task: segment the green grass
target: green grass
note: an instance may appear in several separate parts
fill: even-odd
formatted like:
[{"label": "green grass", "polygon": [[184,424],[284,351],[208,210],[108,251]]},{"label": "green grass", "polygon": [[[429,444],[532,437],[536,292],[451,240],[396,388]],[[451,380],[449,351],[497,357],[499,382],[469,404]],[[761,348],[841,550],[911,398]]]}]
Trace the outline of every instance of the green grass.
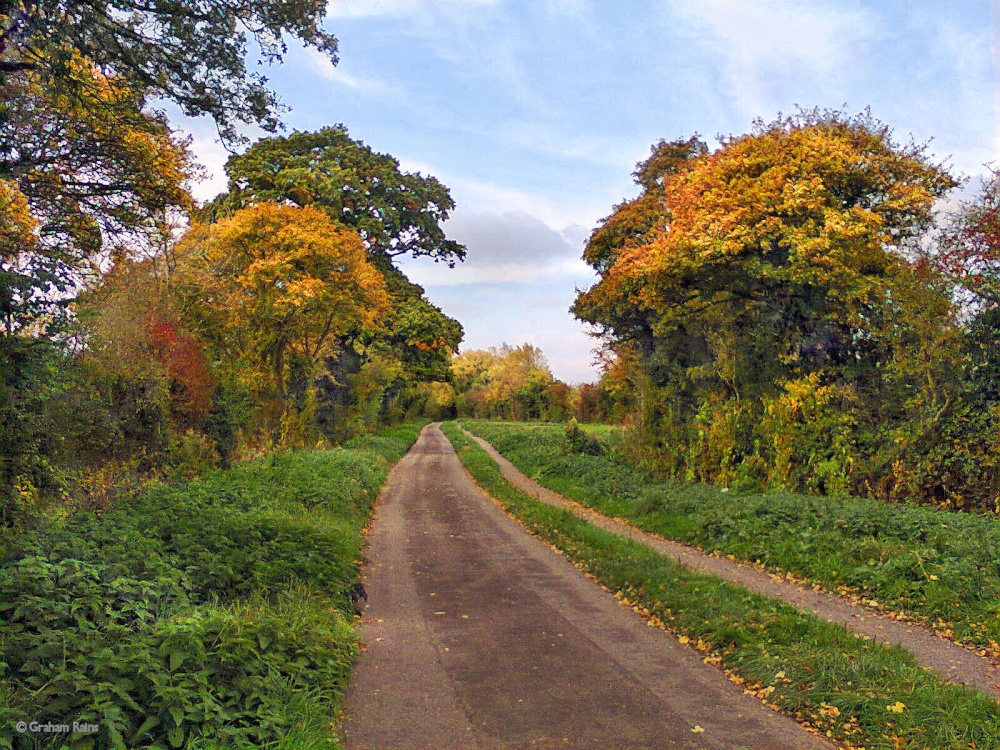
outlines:
[{"label": "green grass", "polygon": [[[610,457],[567,454],[563,449],[564,428],[559,425],[505,423],[463,420],[468,429],[484,438],[525,473],[547,487],[610,516],[625,518],[641,529],[747,561],[762,562],[768,569],[815,581],[830,590],[848,591],[891,612],[901,611],[944,632],[952,631],[955,639],[1000,653],[1000,519],[850,497],[801,495],[783,492],[744,495],[705,485],[682,486],[656,480],[614,455]],[[621,440],[613,430],[597,434],[601,441]]]},{"label": "green grass", "polygon": [[420,425],[404,425],[380,435],[358,438],[334,450],[281,453],[182,485],[157,485],[101,514],[79,513],[61,521],[46,519],[17,539],[0,564],[0,747],[60,747],[65,737],[15,734],[18,721],[89,721],[102,727],[97,737],[74,737],[72,747],[264,747],[300,750],[339,747],[331,724],[357,652],[351,593],[358,576],[362,532],[389,467],[404,454],[417,437]]},{"label": "green grass", "polygon": [[[837,626],[714,577],[692,572],[642,545],[597,528],[569,512],[540,503],[507,483],[487,454],[449,422],[444,429],[466,467],[480,485],[534,533],[555,546],[609,589],[617,592],[699,648],[710,662],[721,662],[721,666],[782,711],[810,724],[847,746],[873,749],[1000,747],[1000,707],[984,694],[948,684],[919,666],[908,652],[858,638]],[[888,707],[904,704],[899,714]]]}]

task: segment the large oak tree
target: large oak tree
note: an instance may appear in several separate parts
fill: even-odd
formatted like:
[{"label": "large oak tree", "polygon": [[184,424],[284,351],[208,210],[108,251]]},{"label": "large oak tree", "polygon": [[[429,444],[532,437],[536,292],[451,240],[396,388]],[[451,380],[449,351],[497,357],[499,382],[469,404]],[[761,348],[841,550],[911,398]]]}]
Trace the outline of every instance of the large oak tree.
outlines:
[{"label": "large oak tree", "polygon": [[[384,355],[401,364],[402,381],[447,379],[450,357],[464,335],[460,324],[427,300],[421,287],[410,282],[395,263],[399,256],[426,257],[452,265],[466,257],[466,247],[446,237],[442,225],[455,205],[447,188],[434,177],[404,171],[395,157],[377,152],[359,140],[352,139],[344,126],[335,126],[314,133],[296,132],[288,136],[261,139],[243,155],[231,157],[226,166],[230,189],[206,207],[203,213],[207,219],[217,219],[266,200],[323,210],[331,219],[356,230],[364,243],[371,261],[383,272],[392,302],[385,330],[380,335],[343,343],[363,347],[368,354]],[[349,370],[343,369],[338,379],[344,381]]]}]

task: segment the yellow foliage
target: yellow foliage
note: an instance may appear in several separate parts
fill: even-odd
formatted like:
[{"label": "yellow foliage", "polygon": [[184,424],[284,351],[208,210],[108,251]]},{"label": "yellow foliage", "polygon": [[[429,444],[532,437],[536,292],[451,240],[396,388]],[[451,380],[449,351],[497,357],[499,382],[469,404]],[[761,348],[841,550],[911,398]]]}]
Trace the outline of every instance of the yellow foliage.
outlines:
[{"label": "yellow foliage", "polygon": [[854,310],[885,285],[881,280],[903,261],[888,250],[929,220],[933,198],[955,183],[929,165],[919,154],[895,149],[884,132],[854,122],[832,119],[799,124],[782,121],[756,133],[731,139],[719,151],[692,159],[663,181],[661,197],[668,221],[647,243],[621,247],[615,263],[602,273],[601,283],[579,297],[575,309],[585,319],[605,324],[634,319],[636,308],[662,315],[661,325],[709,305],[760,293],[756,288],[738,288],[754,279],[753,286],[787,284],[820,288],[846,311]]},{"label": "yellow foliage", "polygon": [[13,259],[36,244],[36,233],[37,223],[31,214],[27,199],[12,181],[0,179],[0,259]]},{"label": "yellow foliage", "polygon": [[214,342],[230,361],[239,364],[239,376],[259,391],[272,386],[280,400],[284,399],[285,383],[292,360],[304,368],[311,381],[325,357],[334,353],[341,339],[378,331],[390,307],[383,275],[368,261],[363,243],[357,234],[334,222],[321,210],[266,203],[240,211],[215,225],[195,225],[178,246],[178,285],[201,329],[202,336]]}]

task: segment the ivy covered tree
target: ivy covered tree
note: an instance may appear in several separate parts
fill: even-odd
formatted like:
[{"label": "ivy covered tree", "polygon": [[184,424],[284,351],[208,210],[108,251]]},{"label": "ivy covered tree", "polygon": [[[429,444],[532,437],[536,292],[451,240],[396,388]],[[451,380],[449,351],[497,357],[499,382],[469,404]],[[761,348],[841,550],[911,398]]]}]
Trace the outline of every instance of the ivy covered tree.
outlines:
[{"label": "ivy covered tree", "polygon": [[[857,485],[873,481],[899,462],[899,453],[880,447],[925,445],[956,401],[949,391],[962,357],[954,312],[939,276],[910,262],[911,250],[933,222],[932,204],[957,183],[919,144],[896,144],[888,127],[865,115],[812,111],[756,125],[752,133],[727,139],[712,153],[695,139],[659,145],[636,173],[643,194],[619,207],[593,234],[584,257],[600,274],[599,282],[578,296],[572,311],[599,328],[622,361],[638,369],[630,375],[646,436],[668,472],[703,480],[746,478],[808,489],[847,489],[848,474]],[[860,468],[857,452],[868,452],[868,469]]]},{"label": "ivy covered tree", "polygon": [[[773,377],[773,366],[805,371],[832,360],[855,360],[865,345],[855,333],[864,330],[874,333],[891,279],[903,261],[900,248],[932,223],[931,202],[955,185],[954,180],[926,158],[919,146],[901,147],[892,142],[888,128],[867,118],[845,118],[836,113],[807,113],[763,125],[750,135],[731,139],[716,152],[681,161],[682,168],[645,188],[659,196],[646,210],[661,222],[641,236],[607,243],[607,230],[635,206],[626,203],[595,232],[584,256],[603,276],[598,284],[578,297],[573,310],[583,319],[602,327],[616,340],[663,346],[681,335],[688,367],[714,361],[720,369],[723,343],[712,339],[726,327],[738,328],[759,339],[753,348],[730,354],[740,359],[730,387],[735,391],[748,379]],[[638,174],[654,166],[655,153]]]}]

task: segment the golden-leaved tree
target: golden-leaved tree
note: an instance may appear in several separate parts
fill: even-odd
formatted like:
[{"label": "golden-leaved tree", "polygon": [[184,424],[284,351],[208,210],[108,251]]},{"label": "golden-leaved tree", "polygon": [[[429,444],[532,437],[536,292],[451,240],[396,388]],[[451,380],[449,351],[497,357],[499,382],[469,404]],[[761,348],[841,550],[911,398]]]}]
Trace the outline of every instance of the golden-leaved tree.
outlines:
[{"label": "golden-leaved tree", "polygon": [[[333,354],[338,342],[377,331],[388,311],[388,295],[382,275],[367,258],[365,248],[357,234],[331,220],[324,211],[266,203],[235,212],[231,217],[211,225],[195,225],[177,247],[176,292],[195,332],[210,345],[215,357],[270,406],[263,416],[272,428],[275,416],[292,425],[309,425],[315,396],[314,384],[326,358]],[[289,382],[301,383],[305,401],[295,405],[289,395]]]},{"label": "golden-leaved tree", "polygon": [[[859,445],[892,442],[883,432],[901,421],[924,424],[948,400],[941,388],[958,355],[952,306],[934,276],[911,262],[921,235],[932,223],[932,204],[956,182],[919,144],[898,145],[887,127],[869,116],[813,111],[757,125],[751,134],[730,138],[711,154],[694,139],[660,144],[636,174],[644,194],[620,206],[593,234],[584,256],[601,275],[599,282],[578,296],[572,311],[580,318],[598,326],[623,362],[633,362],[639,422],[667,472],[693,479],[727,481],[744,476],[755,481],[814,489],[846,489],[848,475],[855,471]],[[881,452],[875,460],[891,464],[892,452]],[[912,434],[899,440],[924,439]]]},{"label": "golden-leaved tree", "polygon": [[568,387],[556,381],[541,350],[533,345],[526,343],[516,347],[505,344],[485,350],[470,350],[457,355],[452,359],[452,378],[456,395],[455,404],[458,414],[478,417],[522,420],[548,418],[560,420],[566,417],[570,408]]}]

